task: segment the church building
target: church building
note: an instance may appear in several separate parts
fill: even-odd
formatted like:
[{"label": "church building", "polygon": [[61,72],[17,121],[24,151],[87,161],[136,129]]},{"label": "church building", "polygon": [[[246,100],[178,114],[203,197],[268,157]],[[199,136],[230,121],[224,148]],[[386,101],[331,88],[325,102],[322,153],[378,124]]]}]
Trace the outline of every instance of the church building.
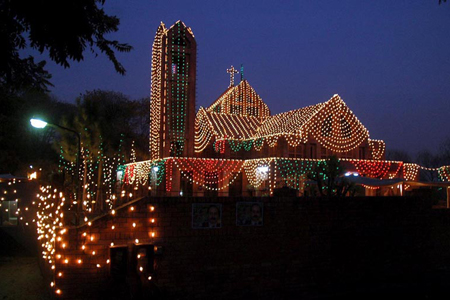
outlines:
[{"label": "church building", "polygon": [[[127,164],[117,177],[128,186],[147,187],[151,194],[165,196],[272,196],[277,189],[286,188],[296,191],[297,196],[306,195],[314,183],[307,179],[307,174],[331,156],[337,156],[345,168],[350,180],[364,187],[364,195],[401,195],[409,186],[404,182],[418,180],[420,165],[385,160],[385,141],[371,138],[368,130],[358,119],[338,94],[333,95],[326,101],[278,114],[272,115],[268,106],[244,77],[243,66],[239,72],[232,66],[227,71],[230,75],[230,84],[209,107],[200,107],[196,113],[196,73],[197,47],[193,31],[179,20],[168,29],[162,22],[157,31],[153,44],[150,113],[149,160]],[[236,74],[240,74],[240,81],[235,84]],[[437,170],[447,180],[445,174]]]}]

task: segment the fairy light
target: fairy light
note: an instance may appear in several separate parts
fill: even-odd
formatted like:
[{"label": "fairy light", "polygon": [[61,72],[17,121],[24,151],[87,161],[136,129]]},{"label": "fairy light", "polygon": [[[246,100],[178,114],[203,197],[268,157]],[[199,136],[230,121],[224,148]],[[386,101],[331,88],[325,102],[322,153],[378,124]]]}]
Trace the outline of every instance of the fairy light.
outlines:
[{"label": "fairy light", "polygon": [[385,154],[385,142],[381,140],[378,140],[368,139],[369,146],[372,157],[372,159],[377,160],[383,159]]}]

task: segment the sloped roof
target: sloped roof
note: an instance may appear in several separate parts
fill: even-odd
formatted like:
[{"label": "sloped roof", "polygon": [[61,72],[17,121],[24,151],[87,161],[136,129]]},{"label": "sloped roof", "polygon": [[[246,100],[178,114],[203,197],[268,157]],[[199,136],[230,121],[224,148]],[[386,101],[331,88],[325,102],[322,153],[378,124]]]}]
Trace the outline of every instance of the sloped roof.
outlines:
[{"label": "sloped roof", "polygon": [[[251,115],[214,112],[220,107],[234,88],[229,88],[217,101],[207,109],[201,109],[197,115],[196,124],[196,150],[204,149],[213,137],[217,140],[223,139],[234,140],[266,139],[270,146],[274,147],[279,136],[283,136],[288,139],[289,145],[295,146],[302,142],[306,142],[310,135],[323,146],[335,152],[348,152],[369,139],[369,132],[337,94],[327,101],[295,110],[263,118],[259,118]],[[383,155],[382,140],[377,148],[378,156]]]},{"label": "sloped roof", "polygon": [[317,111],[321,109],[324,104],[320,102],[319,104],[313,105],[298,109],[282,113],[268,117],[256,131],[255,138],[259,138],[268,136],[273,135],[289,133],[294,133],[301,134],[302,126],[306,124]]},{"label": "sloped roof", "polygon": [[233,114],[217,113],[212,111],[208,111],[201,107],[198,113],[197,113],[195,125],[196,126],[195,133],[195,148],[197,152],[202,151],[213,137],[214,136],[215,140],[239,140],[252,139],[256,132],[257,128],[261,125],[261,121],[258,117]]},{"label": "sloped roof", "polygon": [[260,118],[262,120],[270,115],[270,110],[253,88],[248,82],[247,80],[243,80],[238,85],[227,88],[224,93],[207,108],[206,111],[244,116],[252,116]]},{"label": "sloped roof", "polygon": [[249,139],[253,137],[257,129],[261,124],[259,118],[252,116],[245,116],[241,115],[229,114],[210,112],[206,112],[206,115],[213,129],[217,134],[219,138],[238,139]]}]

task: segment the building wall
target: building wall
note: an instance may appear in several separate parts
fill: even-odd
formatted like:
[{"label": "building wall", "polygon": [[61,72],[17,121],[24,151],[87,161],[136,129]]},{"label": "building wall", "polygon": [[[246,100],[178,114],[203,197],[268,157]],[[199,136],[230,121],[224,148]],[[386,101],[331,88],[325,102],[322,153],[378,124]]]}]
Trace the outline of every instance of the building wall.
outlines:
[{"label": "building wall", "polygon": [[[147,198],[117,210],[115,215],[110,215],[93,222],[91,226],[68,230],[65,250],[58,244],[57,253],[64,255],[57,260],[55,274],[62,272],[62,277],[55,282],[65,298],[76,298],[90,290],[92,297],[131,290],[136,294],[140,287],[148,293],[156,291],[167,299],[278,299],[295,295],[313,295],[324,292],[327,288],[350,289],[367,283],[371,286],[385,283],[387,279],[409,274],[418,274],[428,262],[427,251],[430,247],[430,207],[429,202],[414,198],[350,198],[330,201],[323,199],[299,198],[177,198]],[[133,261],[135,239],[139,239],[138,245],[152,245],[158,247],[154,259],[154,272],[141,274],[137,269],[129,264],[126,276],[115,282],[110,275],[111,264],[106,264],[110,251],[110,243],[114,241],[114,247],[123,246],[128,249],[129,261]],[[192,229],[192,203],[214,203],[222,206],[222,228]],[[236,202],[263,202],[263,226],[236,226]],[[64,263],[65,258],[69,258],[69,264]],[[76,259],[83,259],[79,265]],[[80,250],[84,243],[85,251]]]}]

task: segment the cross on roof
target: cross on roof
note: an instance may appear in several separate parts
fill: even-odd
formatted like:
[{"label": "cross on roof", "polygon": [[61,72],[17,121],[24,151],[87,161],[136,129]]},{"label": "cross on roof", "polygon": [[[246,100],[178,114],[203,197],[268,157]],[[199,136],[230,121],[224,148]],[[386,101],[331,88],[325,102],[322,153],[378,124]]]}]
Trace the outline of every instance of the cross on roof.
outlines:
[{"label": "cross on roof", "polygon": [[235,86],[234,85],[234,74],[236,74],[240,72],[234,68],[233,65],[232,65],[230,69],[227,69],[227,73],[231,74],[230,75],[230,83],[229,87]]}]

